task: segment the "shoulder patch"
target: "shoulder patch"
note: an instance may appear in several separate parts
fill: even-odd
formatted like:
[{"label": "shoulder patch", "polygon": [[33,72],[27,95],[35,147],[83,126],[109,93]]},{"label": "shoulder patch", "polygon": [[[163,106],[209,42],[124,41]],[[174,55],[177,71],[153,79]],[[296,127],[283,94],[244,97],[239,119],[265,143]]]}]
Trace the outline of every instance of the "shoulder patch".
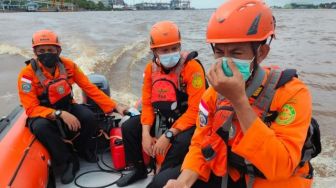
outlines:
[{"label": "shoulder patch", "polygon": [[197,72],[193,74],[192,77],[192,86],[197,89],[198,89],[202,88],[203,84],[203,80],[201,74],[202,73]]},{"label": "shoulder patch", "polygon": [[23,92],[28,93],[31,91],[32,87],[31,83],[23,82],[22,83],[22,87],[21,85]]},{"label": "shoulder patch", "polygon": [[21,82],[31,84],[32,82],[32,78],[24,75],[21,77]]},{"label": "shoulder patch", "polygon": [[22,83],[21,88],[23,91],[23,92],[28,93],[31,91],[32,87],[32,78],[28,76],[24,75],[21,77],[21,85]]},{"label": "shoulder patch", "polygon": [[208,117],[209,113],[208,108],[204,101],[202,99],[199,105],[199,117],[200,125],[201,127],[205,127],[208,123]]},{"label": "shoulder patch", "polygon": [[291,123],[295,120],[296,116],[296,112],[295,108],[291,105],[290,104],[286,104],[282,107],[281,111],[277,117],[275,121],[277,124],[282,125],[287,125]]}]

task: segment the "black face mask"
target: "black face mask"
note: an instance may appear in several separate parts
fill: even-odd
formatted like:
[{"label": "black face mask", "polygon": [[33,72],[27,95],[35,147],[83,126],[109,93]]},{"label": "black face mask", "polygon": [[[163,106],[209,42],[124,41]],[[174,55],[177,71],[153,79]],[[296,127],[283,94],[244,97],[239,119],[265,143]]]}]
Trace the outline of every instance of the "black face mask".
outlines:
[{"label": "black face mask", "polygon": [[45,66],[49,68],[51,68],[55,67],[57,62],[59,61],[59,57],[58,54],[50,53],[42,53],[44,54],[37,55],[39,61]]}]

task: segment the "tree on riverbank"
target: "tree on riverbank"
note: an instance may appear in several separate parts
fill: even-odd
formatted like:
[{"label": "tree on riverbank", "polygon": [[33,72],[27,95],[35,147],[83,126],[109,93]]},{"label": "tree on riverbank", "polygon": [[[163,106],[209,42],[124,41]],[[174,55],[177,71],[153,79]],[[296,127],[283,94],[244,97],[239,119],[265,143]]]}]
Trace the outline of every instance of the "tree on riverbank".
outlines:
[{"label": "tree on riverbank", "polygon": [[111,10],[111,8],[109,7],[105,7],[105,5],[100,1],[97,3],[94,2],[89,0],[69,0],[69,2],[74,4],[75,6],[79,8],[79,10],[99,10],[104,11]]}]

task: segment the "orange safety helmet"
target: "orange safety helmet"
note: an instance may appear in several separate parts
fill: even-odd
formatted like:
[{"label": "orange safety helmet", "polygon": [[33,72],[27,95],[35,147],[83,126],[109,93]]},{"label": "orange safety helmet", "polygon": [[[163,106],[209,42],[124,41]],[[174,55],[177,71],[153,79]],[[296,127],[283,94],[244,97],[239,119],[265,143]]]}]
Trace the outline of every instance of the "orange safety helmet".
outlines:
[{"label": "orange safety helmet", "polygon": [[167,46],[180,43],[181,41],[181,37],[180,32],[177,25],[173,22],[169,21],[162,21],[153,25],[150,34],[150,48],[152,49],[160,47]]},{"label": "orange safety helmet", "polygon": [[212,16],[209,21],[207,32],[207,43],[225,43],[246,42],[261,41],[265,40],[269,37],[275,35],[275,20],[273,16],[270,8],[261,0],[228,0],[227,2],[220,6]]},{"label": "orange safety helmet", "polygon": [[33,48],[40,45],[54,45],[60,47],[61,47],[60,43],[59,42],[57,34],[50,30],[41,30],[36,32],[35,32],[32,38],[32,46]]}]

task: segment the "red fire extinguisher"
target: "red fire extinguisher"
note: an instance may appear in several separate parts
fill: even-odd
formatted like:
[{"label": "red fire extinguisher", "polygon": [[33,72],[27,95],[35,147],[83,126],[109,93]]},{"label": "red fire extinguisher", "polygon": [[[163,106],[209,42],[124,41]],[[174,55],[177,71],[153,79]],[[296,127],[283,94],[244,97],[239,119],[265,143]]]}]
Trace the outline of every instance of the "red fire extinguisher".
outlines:
[{"label": "red fire extinguisher", "polygon": [[[124,147],[122,139],[122,134],[120,126],[115,128],[112,128],[110,132],[110,149],[112,158],[112,162],[115,169],[118,170],[123,170],[126,166],[125,158]],[[150,157],[143,151],[143,157],[145,165],[149,165],[150,161]]]}]

